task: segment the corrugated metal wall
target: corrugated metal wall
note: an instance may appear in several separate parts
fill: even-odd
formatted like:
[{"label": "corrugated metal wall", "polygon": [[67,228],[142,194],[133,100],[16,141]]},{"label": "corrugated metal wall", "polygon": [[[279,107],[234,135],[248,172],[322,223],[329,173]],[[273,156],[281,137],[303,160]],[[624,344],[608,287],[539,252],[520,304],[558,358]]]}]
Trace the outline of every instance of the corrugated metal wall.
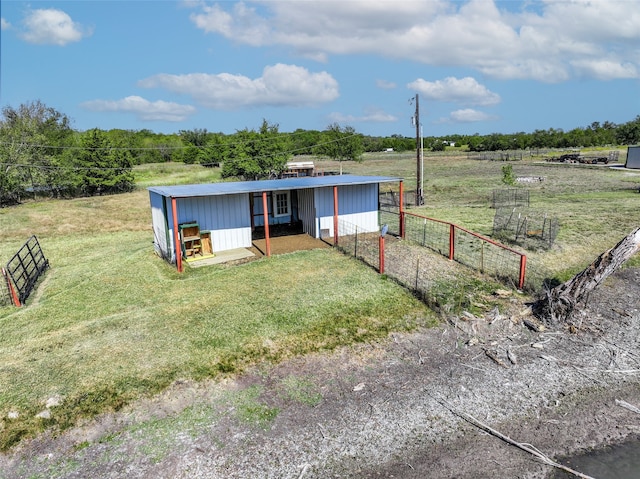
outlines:
[{"label": "corrugated metal wall", "polygon": [[157,255],[175,262],[174,254],[172,254],[173,244],[167,222],[165,218],[165,210],[164,206],[165,202],[165,198],[157,193],[150,192],[150,197],[152,221],[152,225],[154,233],[154,248]]},{"label": "corrugated metal wall", "polygon": [[[340,219],[358,226],[361,231],[372,232],[378,231],[378,184],[367,184],[363,185],[348,185],[338,187],[338,210]],[[315,203],[320,230],[329,230],[329,236],[333,237],[333,187],[315,189]],[[338,231],[339,235],[346,233],[342,231]]]},{"label": "corrugated metal wall", "polygon": [[194,221],[198,223],[201,231],[211,231],[213,252],[251,246],[251,230],[249,200],[248,194],[237,194],[232,195],[186,198],[177,198],[178,222],[183,223]]},{"label": "corrugated metal wall", "polygon": [[627,152],[627,157],[625,165],[626,168],[631,168],[635,169],[640,168],[640,146],[629,146]]},{"label": "corrugated metal wall", "polygon": [[[252,246],[250,200],[249,194],[234,194],[204,197],[177,198],[178,223],[197,222],[201,231],[211,231],[213,252],[239,248],[247,248]],[[322,234],[321,230],[328,230],[328,236],[333,236],[333,187],[317,188],[292,191],[291,198],[294,218],[302,220],[304,232],[316,238],[320,238]],[[357,225],[360,231],[378,232],[378,184],[366,184],[364,185],[347,185],[338,187],[339,216],[341,220]],[[173,241],[173,221],[171,199],[150,191],[150,197],[154,235],[154,246],[157,253],[173,262],[175,261]],[[254,212],[257,225],[262,225],[262,195],[254,202]],[[341,236],[349,231],[339,231]],[[291,221],[288,215],[284,220]]]},{"label": "corrugated metal wall", "polygon": [[303,224],[303,231],[311,236],[315,238],[319,238],[319,232],[317,228],[316,215],[315,217],[314,191],[311,189],[304,189],[302,190],[298,190],[297,194],[298,200],[298,210],[300,218]]}]

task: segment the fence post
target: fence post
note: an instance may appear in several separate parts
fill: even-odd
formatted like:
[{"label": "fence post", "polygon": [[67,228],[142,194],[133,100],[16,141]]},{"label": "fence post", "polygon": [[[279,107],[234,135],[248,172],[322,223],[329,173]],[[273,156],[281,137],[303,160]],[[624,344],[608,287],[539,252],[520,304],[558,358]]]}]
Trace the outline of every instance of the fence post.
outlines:
[{"label": "fence post", "polygon": [[269,257],[271,256],[270,239],[269,225],[268,218],[268,209],[267,192],[263,190],[262,195],[263,213],[263,217],[265,237],[265,248],[266,256]]},{"label": "fence post", "polygon": [[455,226],[454,224],[450,224],[450,230],[449,251],[449,260],[453,260],[455,256]]},{"label": "fence post", "polygon": [[384,249],[385,245],[385,240],[383,235],[379,235],[379,272],[380,274],[384,274],[385,268],[385,253]]},{"label": "fence post", "polygon": [[358,257],[357,253],[358,243],[358,227],[356,224],[355,229],[355,238],[354,253],[354,257],[356,258]]},{"label": "fence post", "polygon": [[333,190],[333,199],[334,213],[333,217],[334,235],[334,246],[338,246],[338,231],[339,227],[338,222],[338,187],[334,185]]},{"label": "fence post", "polygon": [[399,230],[400,236],[403,240],[405,237],[405,225],[404,202],[404,190],[403,183],[404,182],[400,181],[399,190],[400,195],[399,212]]},{"label": "fence post", "polygon": [[426,228],[427,222],[426,217],[423,221],[423,237],[422,246],[424,247],[426,244]]},{"label": "fence post", "polygon": [[13,302],[16,307],[21,307],[21,303],[19,298],[15,291],[11,282],[4,268],[2,268],[2,274],[5,279],[11,298]]},{"label": "fence post", "polygon": [[526,255],[521,255],[520,266],[519,279],[518,288],[521,289],[524,287],[525,276],[526,266]]}]

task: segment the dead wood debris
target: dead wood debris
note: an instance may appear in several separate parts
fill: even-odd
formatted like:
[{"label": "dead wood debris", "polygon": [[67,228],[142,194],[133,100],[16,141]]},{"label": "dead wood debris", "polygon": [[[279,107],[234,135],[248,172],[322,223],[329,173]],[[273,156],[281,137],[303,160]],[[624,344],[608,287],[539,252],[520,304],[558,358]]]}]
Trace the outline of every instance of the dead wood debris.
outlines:
[{"label": "dead wood debris", "polygon": [[637,252],[640,250],[640,228],[636,228],[615,246],[600,255],[597,259],[581,272],[568,281],[562,284],[547,290],[544,296],[535,303],[533,308],[537,317],[555,326],[562,324],[571,324],[576,313],[586,304],[589,294]]},{"label": "dead wood debris", "polygon": [[532,445],[518,442],[483,423],[474,417],[466,413],[458,411],[447,401],[441,398],[436,397],[431,394],[427,393],[430,396],[453,414],[461,418],[476,427],[491,435],[504,441],[505,442],[533,455],[545,464],[555,467],[582,479],[596,479],[591,476],[584,474],[554,461],[545,455]]},{"label": "dead wood debris", "polygon": [[620,400],[616,399],[615,401],[616,405],[618,405],[631,411],[635,413],[640,414],[640,408],[637,407],[633,405],[622,400]]},{"label": "dead wood debris", "polygon": [[484,351],[486,356],[490,358],[492,360],[497,364],[505,368],[509,367],[498,357],[497,352],[498,351],[487,349],[485,347]]}]

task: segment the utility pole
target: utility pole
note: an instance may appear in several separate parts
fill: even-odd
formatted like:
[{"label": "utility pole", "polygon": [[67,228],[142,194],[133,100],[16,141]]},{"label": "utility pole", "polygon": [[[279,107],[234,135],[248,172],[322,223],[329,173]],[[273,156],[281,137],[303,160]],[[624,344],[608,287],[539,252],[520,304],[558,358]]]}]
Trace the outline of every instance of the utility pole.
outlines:
[{"label": "utility pole", "polygon": [[422,134],[419,113],[419,96],[417,93],[415,96],[416,108],[415,112],[416,140],[417,159],[416,191],[416,206],[420,206],[424,204],[422,171],[423,169],[422,160],[423,162],[422,149]]}]

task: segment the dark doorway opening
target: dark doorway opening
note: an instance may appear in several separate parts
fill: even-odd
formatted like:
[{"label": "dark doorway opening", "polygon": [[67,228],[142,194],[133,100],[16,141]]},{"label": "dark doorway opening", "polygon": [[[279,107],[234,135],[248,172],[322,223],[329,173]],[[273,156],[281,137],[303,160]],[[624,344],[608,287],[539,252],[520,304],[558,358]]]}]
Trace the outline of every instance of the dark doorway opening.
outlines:
[{"label": "dark doorway opening", "polygon": [[[269,237],[272,238],[302,234],[303,232],[302,220],[290,223],[282,224],[269,224]],[[256,226],[252,233],[252,240],[265,239],[265,231],[264,226]]]}]

